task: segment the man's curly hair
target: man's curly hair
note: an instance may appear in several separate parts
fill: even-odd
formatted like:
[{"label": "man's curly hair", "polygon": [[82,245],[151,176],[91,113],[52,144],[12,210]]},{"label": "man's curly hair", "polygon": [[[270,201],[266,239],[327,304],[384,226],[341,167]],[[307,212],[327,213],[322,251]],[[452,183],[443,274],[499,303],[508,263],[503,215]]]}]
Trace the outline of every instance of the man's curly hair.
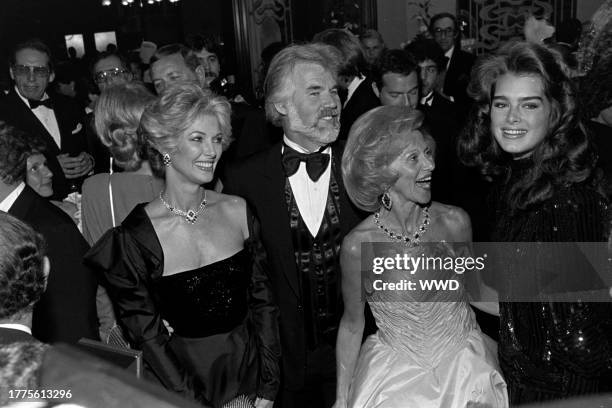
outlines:
[{"label": "man's curly hair", "polygon": [[26,224],[8,213],[0,212],[0,319],[8,318],[20,312],[29,312],[35,303],[42,295],[46,286],[46,277],[44,271],[45,244],[43,237]]}]

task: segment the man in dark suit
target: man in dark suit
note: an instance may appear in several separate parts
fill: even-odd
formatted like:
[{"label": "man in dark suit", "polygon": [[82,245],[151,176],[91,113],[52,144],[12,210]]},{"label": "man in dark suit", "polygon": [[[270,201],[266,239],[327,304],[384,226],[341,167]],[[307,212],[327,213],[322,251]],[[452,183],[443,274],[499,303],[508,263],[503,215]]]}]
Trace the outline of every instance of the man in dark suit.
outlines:
[{"label": "man in dark suit", "polygon": [[340,126],[340,101],[337,90],[337,49],[319,43],[286,47],[275,56],[270,66],[266,81],[266,114],[273,123],[284,128],[283,141],[229,169],[225,183],[227,192],[243,196],[254,209],[261,222],[263,242],[269,257],[271,280],[280,312],[280,329],[282,350],[282,391],[276,402],[283,407],[331,407],[335,400],[335,341],[342,310],[340,287],[339,257],[342,238],[361,220],[346,195],[341,174],[342,146],[335,144]]},{"label": "man in dark suit", "polygon": [[46,291],[34,307],[32,330],[34,337],[44,342],[49,343],[60,341],[74,343],[83,337],[99,339],[96,309],[96,298],[97,280],[92,272],[83,265],[82,258],[89,247],[70,217],[55,205],[38,195],[24,183],[27,158],[32,151],[28,136],[19,130],[0,122],[0,211],[6,212],[27,223],[45,238],[47,245],[47,253],[51,262],[51,268]]},{"label": "man in dark suit", "polygon": [[458,29],[456,17],[449,13],[440,13],[433,16],[430,22],[430,30],[433,37],[445,54],[448,59],[443,89],[443,94],[456,103],[460,114],[461,124],[468,111],[471,101],[467,94],[467,88],[470,78],[471,69],[475,61],[475,56],[460,49],[460,45],[461,31]]},{"label": "man in dark suit", "polygon": [[329,29],[315,35],[313,41],[327,44],[337,48],[341,55],[342,61],[339,71],[339,78],[340,94],[342,105],[341,126],[338,138],[346,141],[351,127],[358,117],[379,105],[378,99],[372,89],[372,80],[365,75],[367,68],[361,44],[358,38],[344,30],[338,29]]},{"label": "man in dark suit", "polygon": [[37,135],[44,141],[46,149],[44,153],[49,167],[54,174],[53,181],[54,199],[61,199],[71,192],[79,189],[82,178],[92,170],[94,164],[92,158],[86,151],[86,141],[84,125],[84,112],[69,98],[58,95],[49,96],[46,92],[48,84],[53,81],[54,75],[50,51],[45,44],[37,40],[29,40],[16,46],[11,56],[10,75],[16,85],[0,103],[0,119],[30,134]]},{"label": "man in dark suit", "polygon": [[31,333],[33,307],[45,290],[46,282],[46,277],[49,272],[49,261],[45,254],[45,244],[41,235],[37,233],[29,226],[15,217],[0,211],[0,281],[2,285],[0,289],[0,345],[20,341],[37,342]]}]

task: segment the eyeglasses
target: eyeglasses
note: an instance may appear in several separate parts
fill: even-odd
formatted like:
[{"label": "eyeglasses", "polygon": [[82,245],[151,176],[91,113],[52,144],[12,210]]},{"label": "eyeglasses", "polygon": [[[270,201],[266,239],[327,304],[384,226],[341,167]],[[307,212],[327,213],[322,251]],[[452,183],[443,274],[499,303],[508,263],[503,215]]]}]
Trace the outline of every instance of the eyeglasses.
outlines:
[{"label": "eyeglasses", "polygon": [[428,65],[430,66],[426,66],[420,67],[421,72],[424,72],[428,74],[436,74],[438,71],[437,66],[433,65]]},{"label": "eyeglasses", "polygon": [[94,77],[94,79],[97,84],[101,84],[111,82],[120,77],[128,74],[127,70],[120,68],[113,68],[108,70],[97,72]]},{"label": "eyeglasses", "polygon": [[39,78],[44,78],[50,75],[50,71],[49,67],[43,66],[28,66],[19,64],[13,66],[12,69],[14,75],[24,77],[29,75],[33,75]]},{"label": "eyeglasses", "polygon": [[435,28],[434,31],[434,35],[439,36],[450,36],[454,35],[455,31],[455,29],[451,27],[448,27],[444,29],[439,28]]}]

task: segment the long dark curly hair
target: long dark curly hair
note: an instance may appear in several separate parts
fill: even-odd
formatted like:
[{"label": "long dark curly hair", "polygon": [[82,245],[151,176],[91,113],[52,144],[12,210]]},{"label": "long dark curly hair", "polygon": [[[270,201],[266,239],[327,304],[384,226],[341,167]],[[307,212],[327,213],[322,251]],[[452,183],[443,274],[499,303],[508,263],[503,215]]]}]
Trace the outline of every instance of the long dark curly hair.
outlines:
[{"label": "long dark curly hair", "polygon": [[548,132],[544,139],[534,150],[531,157],[533,161],[533,169],[511,186],[508,198],[511,210],[525,209],[551,197],[556,187],[582,182],[590,178],[597,157],[589,142],[584,128],[579,118],[575,89],[569,78],[569,71],[560,53],[543,45],[525,42],[510,42],[502,47],[497,53],[480,59],[472,70],[468,93],[476,101],[467,124],[459,138],[458,147],[458,154],[465,166],[477,166],[488,180],[506,180],[510,177],[512,157],[501,149],[491,132],[490,109],[497,79],[508,73],[535,76],[541,79],[545,96],[551,105]]}]

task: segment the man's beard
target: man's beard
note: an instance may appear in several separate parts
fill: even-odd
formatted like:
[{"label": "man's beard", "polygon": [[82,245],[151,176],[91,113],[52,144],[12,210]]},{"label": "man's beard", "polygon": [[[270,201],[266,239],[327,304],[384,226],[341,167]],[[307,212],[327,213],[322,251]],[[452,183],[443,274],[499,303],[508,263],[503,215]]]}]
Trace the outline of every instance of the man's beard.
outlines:
[{"label": "man's beard", "polygon": [[[288,115],[289,129],[294,133],[300,134],[312,139],[320,142],[331,143],[337,139],[340,127],[340,116],[338,108],[325,108],[321,109],[313,123],[309,125],[303,122],[294,105],[290,104],[288,111]],[[331,117],[331,120],[320,120],[326,117]]]}]

